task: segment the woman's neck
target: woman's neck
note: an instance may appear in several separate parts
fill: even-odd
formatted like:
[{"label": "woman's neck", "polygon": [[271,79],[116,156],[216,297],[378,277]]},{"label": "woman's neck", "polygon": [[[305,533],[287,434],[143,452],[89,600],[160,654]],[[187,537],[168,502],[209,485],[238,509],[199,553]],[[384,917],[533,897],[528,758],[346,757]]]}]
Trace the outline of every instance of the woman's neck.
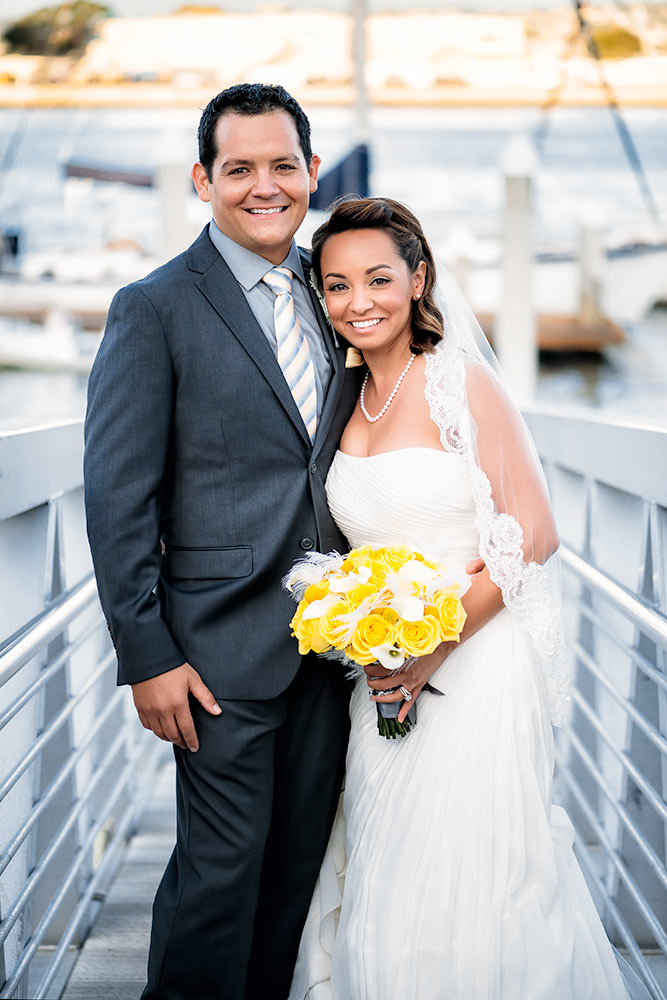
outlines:
[{"label": "woman's neck", "polygon": [[413,355],[409,348],[409,343],[400,343],[387,349],[364,353],[364,358],[370,373],[370,378],[376,391],[382,393],[386,388],[389,392],[393,387],[397,379]]}]

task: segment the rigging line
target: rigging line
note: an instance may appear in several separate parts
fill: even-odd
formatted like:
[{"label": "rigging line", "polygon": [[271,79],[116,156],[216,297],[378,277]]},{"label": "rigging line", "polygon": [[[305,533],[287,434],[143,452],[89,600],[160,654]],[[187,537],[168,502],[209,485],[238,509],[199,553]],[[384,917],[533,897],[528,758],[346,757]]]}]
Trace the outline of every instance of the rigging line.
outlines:
[{"label": "rigging line", "polygon": [[24,136],[23,124],[28,115],[28,111],[25,106],[20,108],[19,112],[6,145],[4,153],[0,162],[0,205],[2,201],[3,189],[8,180],[15,161],[22,140]]},{"label": "rigging line", "polygon": [[559,102],[567,78],[566,61],[570,56],[575,42],[579,35],[579,27],[577,31],[569,36],[565,52],[561,55],[559,79],[554,86],[549,89],[540,108],[541,116],[534,130],[534,144],[538,155],[540,155],[545,142],[550,122],[550,115],[554,108]]},{"label": "rigging line", "polygon": [[606,78],[598,45],[590,25],[585,16],[583,10],[581,0],[572,0],[579,23],[579,29],[586,42],[589,53],[596,62],[600,81],[626,157],[635,175],[642,196],[646,204],[649,214],[658,226],[662,225],[659,211],[644,168],[633,139],[624,118],[614,92]]}]

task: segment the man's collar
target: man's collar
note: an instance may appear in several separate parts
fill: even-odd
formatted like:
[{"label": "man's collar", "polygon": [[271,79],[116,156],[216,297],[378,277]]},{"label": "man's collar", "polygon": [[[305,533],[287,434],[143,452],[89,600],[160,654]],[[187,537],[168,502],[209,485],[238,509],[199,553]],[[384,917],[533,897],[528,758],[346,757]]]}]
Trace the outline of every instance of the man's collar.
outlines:
[{"label": "man's collar", "polygon": [[[227,264],[235,278],[246,291],[251,291],[275,265],[259,255],[238,244],[221,231],[213,218],[209,225],[209,234],[212,242]],[[293,238],[288,254],[280,266],[288,267],[305,285],[306,281],[302,263],[296,243]]]}]

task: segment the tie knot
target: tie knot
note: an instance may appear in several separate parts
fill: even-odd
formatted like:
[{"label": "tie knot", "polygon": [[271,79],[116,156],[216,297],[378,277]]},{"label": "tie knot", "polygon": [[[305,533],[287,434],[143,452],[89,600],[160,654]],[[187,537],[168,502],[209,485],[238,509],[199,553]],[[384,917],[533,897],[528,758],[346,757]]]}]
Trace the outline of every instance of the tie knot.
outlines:
[{"label": "tie knot", "polygon": [[288,267],[275,267],[268,272],[262,279],[272,290],[276,295],[285,294],[291,294],[292,289],[293,273]]}]

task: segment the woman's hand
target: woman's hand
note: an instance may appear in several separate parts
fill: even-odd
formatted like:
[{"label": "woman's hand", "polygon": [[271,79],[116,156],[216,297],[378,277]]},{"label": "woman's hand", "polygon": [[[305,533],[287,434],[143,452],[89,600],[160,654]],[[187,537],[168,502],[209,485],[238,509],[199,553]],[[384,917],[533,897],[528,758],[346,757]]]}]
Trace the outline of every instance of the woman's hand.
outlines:
[{"label": "woman's hand", "polygon": [[[376,663],[364,668],[373,701],[392,702],[407,701],[399,712],[398,721],[402,723],[409,711],[411,705],[435,671],[459,644],[453,641],[443,642],[432,654],[407,661],[399,671],[393,672]],[[500,589],[491,581],[488,570],[482,560],[478,558],[468,565],[467,571],[472,578],[470,587],[461,599],[467,616],[460,638],[462,642],[472,636],[503,608],[503,601]],[[399,689],[392,694],[376,696],[372,692],[402,687],[412,696],[407,699]]]},{"label": "woman's hand", "polygon": [[[450,641],[441,644],[432,654],[407,661],[399,671],[391,671],[376,663],[364,667],[372,701],[384,703],[406,701],[398,714],[398,722],[402,723],[410,710],[412,704],[430,678],[457,644]],[[407,699],[401,689],[389,694],[377,696],[373,693],[393,688],[402,688],[410,693],[411,697]]]}]

